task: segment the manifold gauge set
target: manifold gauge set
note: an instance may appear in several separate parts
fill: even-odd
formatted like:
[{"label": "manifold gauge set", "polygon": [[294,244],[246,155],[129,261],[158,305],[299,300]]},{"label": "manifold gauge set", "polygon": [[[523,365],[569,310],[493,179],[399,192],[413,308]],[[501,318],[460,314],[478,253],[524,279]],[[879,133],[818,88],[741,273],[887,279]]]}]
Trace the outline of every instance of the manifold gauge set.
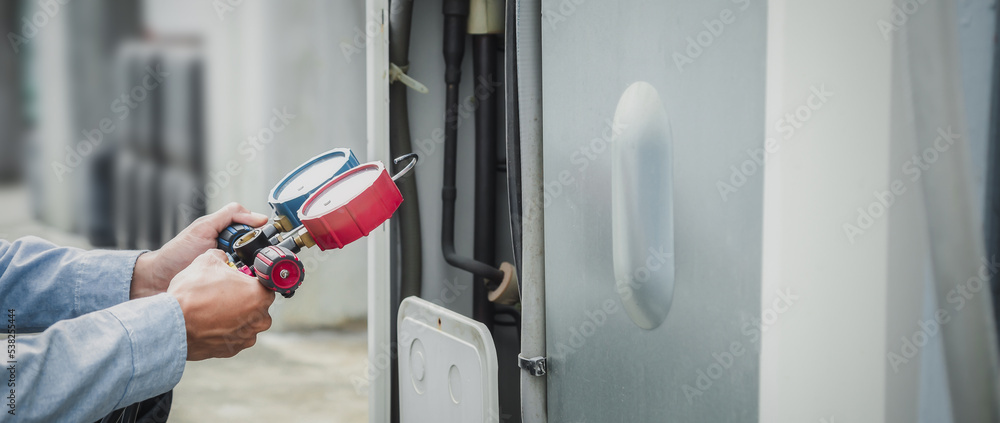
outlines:
[{"label": "manifold gauge set", "polygon": [[316,156],[296,168],[278,182],[270,192],[268,202],[274,213],[268,224],[258,228],[240,224],[229,226],[218,235],[218,248],[228,254],[231,266],[248,275],[255,276],[262,285],[290,298],[304,281],[305,269],[296,254],[304,248],[317,247],[321,250],[338,249],[367,235],[391,217],[404,199],[394,182],[411,170],[418,158],[414,152],[395,159],[394,164],[410,158],[410,163],[396,175],[390,176],[384,164],[378,161],[360,164],[349,148],[338,148]]}]

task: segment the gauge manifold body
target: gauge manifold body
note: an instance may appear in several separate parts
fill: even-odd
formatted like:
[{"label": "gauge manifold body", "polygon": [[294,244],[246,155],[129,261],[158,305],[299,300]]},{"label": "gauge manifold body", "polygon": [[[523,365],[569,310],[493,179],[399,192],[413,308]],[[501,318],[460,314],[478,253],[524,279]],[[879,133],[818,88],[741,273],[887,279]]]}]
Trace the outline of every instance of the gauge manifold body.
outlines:
[{"label": "gauge manifold body", "polygon": [[257,252],[271,245],[266,234],[260,229],[255,229],[250,232],[246,233],[236,240],[233,245],[235,252],[235,256],[243,263],[247,265],[251,265]]}]

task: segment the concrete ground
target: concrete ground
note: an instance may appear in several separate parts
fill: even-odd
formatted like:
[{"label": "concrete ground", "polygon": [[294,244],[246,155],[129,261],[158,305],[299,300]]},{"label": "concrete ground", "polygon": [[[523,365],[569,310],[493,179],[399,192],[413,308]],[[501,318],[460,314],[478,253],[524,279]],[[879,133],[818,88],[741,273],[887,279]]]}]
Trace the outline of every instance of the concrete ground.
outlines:
[{"label": "concrete ground", "polygon": [[176,387],[170,422],[276,422],[280,421],[311,422],[367,422],[367,391],[356,392],[351,379],[363,377],[367,346],[363,327],[356,327],[342,332],[319,332],[303,334],[277,333],[265,333],[259,336],[258,344],[230,359],[216,359],[200,362],[189,362],[180,384]]},{"label": "concrete ground", "polygon": [[[356,322],[333,330],[302,333],[267,332],[260,335],[255,346],[230,359],[215,359],[188,363],[181,381],[175,389],[170,422],[182,423],[210,421],[247,423],[284,421],[361,423],[368,420],[368,402],[366,388],[356,392],[354,383],[364,379],[367,354],[365,327],[363,322]],[[29,235],[39,236],[59,245],[90,248],[84,237],[50,227],[32,219],[29,212],[28,191],[21,185],[0,185],[0,238],[10,240]]]}]

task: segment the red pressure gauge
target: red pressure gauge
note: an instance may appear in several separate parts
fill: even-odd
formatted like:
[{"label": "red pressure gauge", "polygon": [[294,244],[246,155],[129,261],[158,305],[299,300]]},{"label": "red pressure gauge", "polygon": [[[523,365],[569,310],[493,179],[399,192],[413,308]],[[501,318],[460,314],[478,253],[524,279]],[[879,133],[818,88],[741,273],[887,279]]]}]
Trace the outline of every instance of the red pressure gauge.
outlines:
[{"label": "red pressure gauge", "polygon": [[[394,177],[390,177],[382,162],[369,162],[358,166],[343,173],[321,187],[308,198],[298,212],[298,216],[308,232],[321,250],[340,248],[368,234],[391,217],[403,200],[401,193],[393,181],[404,174],[413,166],[413,162]],[[408,156],[402,156],[397,161]]]}]

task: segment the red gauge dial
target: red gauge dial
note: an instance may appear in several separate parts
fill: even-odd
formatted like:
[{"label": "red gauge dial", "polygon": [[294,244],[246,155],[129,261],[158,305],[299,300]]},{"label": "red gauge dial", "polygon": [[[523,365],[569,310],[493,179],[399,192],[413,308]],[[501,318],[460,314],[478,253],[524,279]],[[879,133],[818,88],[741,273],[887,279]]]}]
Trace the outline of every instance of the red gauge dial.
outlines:
[{"label": "red gauge dial", "polygon": [[381,162],[370,162],[358,166],[338,176],[313,193],[305,202],[298,213],[298,217],[321,250],[340,248],[368,234],[391,217],[403,200],[401,193]]}]

